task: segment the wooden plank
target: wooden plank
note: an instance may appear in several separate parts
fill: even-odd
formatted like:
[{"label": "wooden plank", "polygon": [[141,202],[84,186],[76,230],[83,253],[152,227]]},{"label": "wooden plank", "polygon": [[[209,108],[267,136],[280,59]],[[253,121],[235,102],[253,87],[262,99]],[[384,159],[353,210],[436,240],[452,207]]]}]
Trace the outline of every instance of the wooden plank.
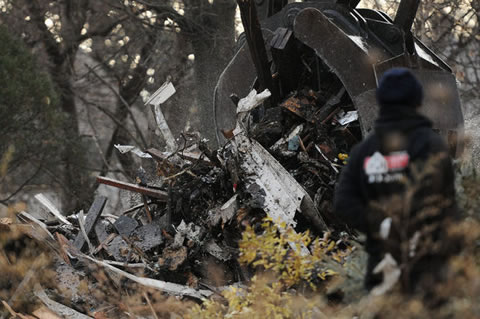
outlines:
[{"label": "wooden plank", "polygon": [[[90,233],[103,210],[107,200],[107,198],[103,196],[99,196],[95,198],[95,199],[87,214],[85,224],[84,226],[86,235]],[[86,241],[84,236],[81,231],[77,235],[77,236],[74,242],[74,245],[80,252]]]},{"label": "wooden plank", "polygon": [[148,187],[140,186],[136,184],[123,182],[119,181],[109,178],[98,176],[97,178],[97,182],[103,184],[135,192],[155,198],[156,198],[162,201],[167,201],[168,197],[167,192]]}]

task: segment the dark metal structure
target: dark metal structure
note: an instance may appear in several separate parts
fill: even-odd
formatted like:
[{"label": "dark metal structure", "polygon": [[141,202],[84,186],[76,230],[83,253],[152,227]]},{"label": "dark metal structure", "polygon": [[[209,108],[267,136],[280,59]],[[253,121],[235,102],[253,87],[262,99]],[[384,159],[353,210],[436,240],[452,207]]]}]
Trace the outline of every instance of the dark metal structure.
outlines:
[{"label": "dark metal structure", "polygon": [[[400,66],[410,68],[418,77],[425,87],[426,96],[421,111],[433,120],[435,128],[448,139],[453,148],[461,149],[459,142],[463,132],[463,117],[455,78],[449,66],[412,34],[411,29],[420,0],[402,0],[393,20],[383,12],[367,9],[356,8],[360,0],[325,0],[285,4],[285,0],[255,0],[257,12],[268,58],[268,69],[272,74],[276,95],[273,100],[279,101],[293,91],[305,86],[317,91],[333,90],[335,95],[343,87],[354,106],[358,110],[362,134],[367,134],[372,128],[378,107],[374,98],[378,80],[387,69]],[[242,98],[254,87],[260,88],[255,65],[259,61],[252,61],[252,55],[249,51],[249,37],[246,41],[239,38],[239,49],[219,78],[214,95],[214,111],[218,144],[224,140],[218,130],[233,128],[235,119],[235,105],[229,97],[233,94]]]}]

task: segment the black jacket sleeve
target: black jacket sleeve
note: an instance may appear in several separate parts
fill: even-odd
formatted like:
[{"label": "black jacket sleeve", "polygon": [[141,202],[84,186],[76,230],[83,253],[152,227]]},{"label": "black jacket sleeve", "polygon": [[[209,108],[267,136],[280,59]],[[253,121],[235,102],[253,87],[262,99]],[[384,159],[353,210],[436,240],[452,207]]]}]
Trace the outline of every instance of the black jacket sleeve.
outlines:
[{"label": "black jacket sleeve", "polygon": [[343,168],[337,185],[335,190],[334,201],[334,209],[337,216],[350,227],[362,232],[366,232],[367,228],[366,209],[367,202],[361,185],[362,171],[363,160],[360,155],[360,145],[357,145],[352,151],[349,157],[347,165]]}]

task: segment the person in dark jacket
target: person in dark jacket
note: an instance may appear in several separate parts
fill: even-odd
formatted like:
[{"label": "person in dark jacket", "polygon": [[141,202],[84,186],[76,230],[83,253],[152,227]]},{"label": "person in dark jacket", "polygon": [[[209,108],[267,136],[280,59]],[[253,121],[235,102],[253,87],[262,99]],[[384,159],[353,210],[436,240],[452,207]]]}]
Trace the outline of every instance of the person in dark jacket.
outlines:
[{"label": "person in dark jacket", "polygon": [[417,111],[423,100],[423,89],[421,84],[407,68],[395,68],[386,72],[380,80],[376,93],[377,101],[380,106],[378,118],[375,123],[373,132],[352,149],[347,164],[342,170],[335,192],[334,206],[336,214],[350,227],[366,234],[367,238],[366,249],[369,255],[365,284],[368,290],[382,282],[382,275],[374,275],[373,270],[388,253],[394,258],[402,273],[402,277],[406,286],[410,285],[418,279],[424,269],[434,265],[429,263],[442,263],[443,257],[438,251],[441,244],[442,224],[447,215],[451,213],[454,206],[454,173],[446,144],[441,137],[432,130],[432,122]]}]

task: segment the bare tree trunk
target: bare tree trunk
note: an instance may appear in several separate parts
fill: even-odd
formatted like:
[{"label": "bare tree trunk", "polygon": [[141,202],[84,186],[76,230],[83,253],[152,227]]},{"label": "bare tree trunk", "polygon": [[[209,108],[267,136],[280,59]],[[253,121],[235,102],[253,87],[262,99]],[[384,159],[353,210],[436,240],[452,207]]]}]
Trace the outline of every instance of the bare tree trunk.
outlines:
[{"label": "bare tree trunk", "polygon": [[212,113],[213,95],[215,86],[219,76],[233,54],[235,42],[235,25],[234,21],[236,5],[235,1],[229,0],[216,0],[211,4],[205,0],[191,0],[186,8],[188,14],[192,19],[199,20],[198,24],[205,27],[197,31],[192,37],[192,43],[195,59],[194,68],[197,91],[197,104],[199,108],[199,116],[201,123],[200,132],[211,141],[214,141],[215,135]]}]

